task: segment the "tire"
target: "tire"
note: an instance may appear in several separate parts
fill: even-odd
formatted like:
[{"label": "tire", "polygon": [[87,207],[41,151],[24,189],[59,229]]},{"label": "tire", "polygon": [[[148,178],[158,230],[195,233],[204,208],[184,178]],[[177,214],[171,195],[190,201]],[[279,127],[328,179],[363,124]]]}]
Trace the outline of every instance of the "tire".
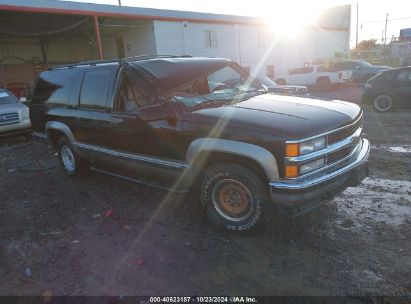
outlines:
[{"label": "tire", "polygon": [[31,141],[32,139],[32,133],[28,133],[24,134],[24,136],[26,140],[27,141]]},{"label": "tire", "polygon": [[81,177],[85,175],[89,170],[89,166],[88,161],[78,155],[75,151],[70,143],[65,137],[61,137],[57,143],[58,153],[58,157],[62,167],[67,176],[78,178],[76,177]]},{"label": "tire", "polygon": [[381,112],[385,112],[389,111],[393,109],[395,104],[394,101],[394,99],[390,96],[386,94],[381,94],[377,96],[376,96],[373,101],[373,107],[376,111]]},{"label": "tire", "polygon": [[283,79],[282,79],[275,80],[275,84],[276,83],[279,85],[286,85],[286,81]]},{"label": "tire", "polygon": [[218,163],[207,168],[200,182],[200,202],[206,209],[208,217],[212,224],[218,228],[230,231],[255,231],[259,228],[263,227],[264,221],[263,217],[265,196],[264,184],[260,177],[248,169],[239,165],[231,163]]},{"label": "tire", "polygon": [[323,77],[325,78],[321,78],[317,79],[316,84],[316,89],[320,91],[329,91],[331,89],[332,85],[330,80],[331,79]]}]

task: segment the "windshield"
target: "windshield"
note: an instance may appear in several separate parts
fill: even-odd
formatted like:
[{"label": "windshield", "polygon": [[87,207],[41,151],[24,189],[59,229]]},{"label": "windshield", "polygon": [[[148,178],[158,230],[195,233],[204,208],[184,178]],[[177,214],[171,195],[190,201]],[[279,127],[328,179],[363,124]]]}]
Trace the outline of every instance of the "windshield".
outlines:
[{"label": "windshield", "polygon": [[12,104],[15,103],[15,99],[6,92],[2,91],[4,92],[0,92],[0,105]]},{"label": "windshield", "polygon": [[364,67],[371,67],[373,66],[369,63],[365,61],[361,61],[357,62],[360,63],[358,64]]},{"label": "windshield", "polygon": [[170,92],[167,97],[175,100],[183,104],[187,107],[193,107],[214,104],[214,102],[224,103],[228,102],[233,103],[241,101],[266,92],[265,90],[261,84],[260,84],[250,76],[241,71],[241,68],[234,65],[228,65],[211,73],[194,80],[175,89]]}]

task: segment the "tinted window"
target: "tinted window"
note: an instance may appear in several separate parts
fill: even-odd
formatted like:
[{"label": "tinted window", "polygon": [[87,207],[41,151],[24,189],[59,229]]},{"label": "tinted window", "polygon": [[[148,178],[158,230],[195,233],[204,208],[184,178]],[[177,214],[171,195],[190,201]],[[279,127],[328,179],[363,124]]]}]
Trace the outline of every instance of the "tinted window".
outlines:
[{"label": "tinted window", "polygon": [[132,85],[132,83],[129,79],[125,78],[122,82],[118,95],[116,111],[130,113],[134,112],[140,108],[145,107],[150,105],[149,100],[135,85]]},{"label": "tinted window", "polygon": [[398,73],[397,78],[398,80],[403,81],[407,81],[411,80],[411,75],[409,71],[407,70],[405,70]]},{"label": "tinted window", "polygon": [[386,73],[382,73],[381,75],[383,79],[388,80],[392,80],[394,78],[395,74],[394,72],[384,72]]},{"label": "tinted window", "polygon": [[15,99],[6,92],[4,91],[0,91],[0,105],[11,104],[15,103],[16,102]]},{"label": "tinted window", "polygon": [[300,68],[294,69],[289,72],[290,75],[302,74],[306,74],[314,72],[313,71],[313,67],[304,67]]},{"label": "tinted window", "polygon": [[110,81],[111,70],[98,70],[92,71],[85,72],[81,89],[80,100],[80,107],[93,109],[104,110],[106,107],[108,90]]},{"label": "tinted window", "polygon": [[76,72],[72,70],[66,69],[61,69],[63,70],[48,71],[41,74],[37,82],[36,88],[33,95],[32,104],[41,104],[45,103],[47,104],[60,106],[67,105],[69,101],[69,98],[72,85]]},{"label": "tinted window", "polygon": [[341,70],[345,69],[350,68],[349,65],[349,63],[347,62],[338,62],[334,64],[334,68],[337,70]]}]

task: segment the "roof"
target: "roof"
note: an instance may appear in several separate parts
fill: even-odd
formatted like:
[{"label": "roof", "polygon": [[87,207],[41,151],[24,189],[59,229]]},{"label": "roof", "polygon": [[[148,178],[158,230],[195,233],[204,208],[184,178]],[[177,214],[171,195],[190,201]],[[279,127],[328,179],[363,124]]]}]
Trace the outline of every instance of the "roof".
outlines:
[{"label": "roof", "polygon": [[112,17],[133,18],[163,20],[172,20],[206,22],[229,23],[261,23],[262,19],[253,17],[232,15],[205,13],[185,11],[145,8],[137,7],[119,6],[103,4],[85,3],[81,2],[48,0],[0,0],[0,10],[35,12],[62,13],[64,14],[87,15],[107,16]]}]

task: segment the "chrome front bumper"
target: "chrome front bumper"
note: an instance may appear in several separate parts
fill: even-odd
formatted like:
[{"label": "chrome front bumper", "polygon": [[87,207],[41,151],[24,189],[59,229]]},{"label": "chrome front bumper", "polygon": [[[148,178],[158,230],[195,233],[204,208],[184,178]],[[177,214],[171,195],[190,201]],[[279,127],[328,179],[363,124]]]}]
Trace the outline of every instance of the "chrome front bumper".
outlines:
[{"label": "chrome front bumper", "polygon": [[345,166],[336,168],[332,171],[319,176],[310,176],[304,179],[296,180],[284,180],[272,181],[269,183],[271,199],[276,204],[289,207],[302,207],[306,204],[311,205],[314,200],[318,201],[323,195],[341,191],[350,186],[357,186],[368,174],[368,158],[370,150],[370,145],[368,139],[361,139],[359,144],[361,145],[358,152],[352,160]]}]

